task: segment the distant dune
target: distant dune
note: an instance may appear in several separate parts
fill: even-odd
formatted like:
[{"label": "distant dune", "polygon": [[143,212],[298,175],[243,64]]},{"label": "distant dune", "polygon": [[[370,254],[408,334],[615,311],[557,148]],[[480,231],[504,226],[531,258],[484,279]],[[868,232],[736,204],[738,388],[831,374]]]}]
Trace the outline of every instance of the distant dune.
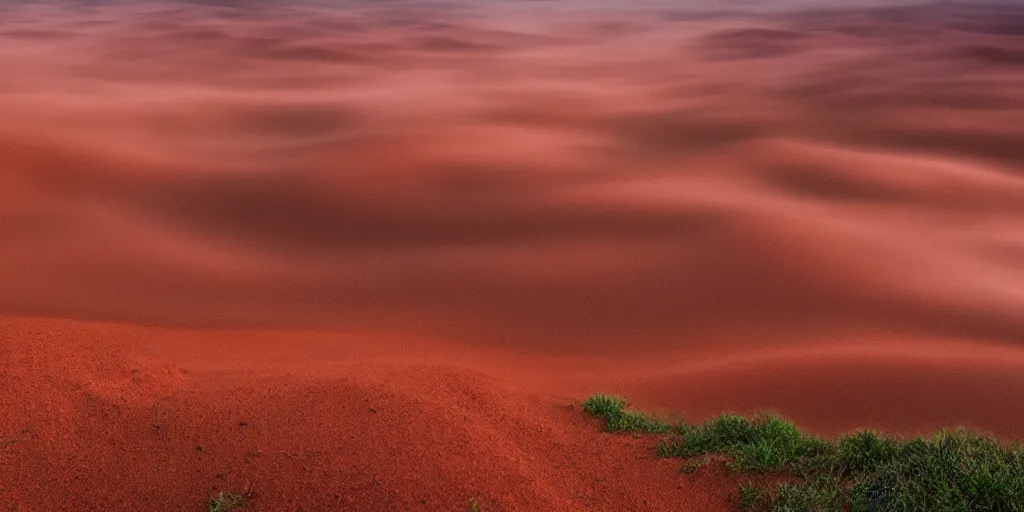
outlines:
[{"label": "distant dune", "polygon": [[[62,508],[57,488],[115,510],[121,497],[169,509],[174,500],[257,479],[277,496],[310,496],[316,510],[336,482],[368,509],[414,508],[421,498],[446,510],[484,488],[501,508],[554,507],[585,487],[596,510],[676,498],[673,488],[714,511],[724,497],[638,457],[645,448],[627,439],[593,441],[593,425],[564,407],[593,392],[625,393],[641,407],[696,419],[723,412],[773,409],[822,434],[869,426],[907,435],[962,424],[1014,438],[1024,438],[1024,97],[1024,7],[1010,3],[859,4],[836,8],[827,2],[645,3],[552,1],[540,2],[31,2],[0,5],[0,276],[0,410],[0,468],[19,468],[16,484],[0,481],[0,501]],[[630,462],[603,488],[590,469],[624,457]],[[241,459],[253,449],[278,458],[249,472]],[[341,460],[359,460],[352,474],[336,474]],[[122,495],[106,493],[121,476],[130,477]],[[267,500],[268,511],[292,505]]]}]

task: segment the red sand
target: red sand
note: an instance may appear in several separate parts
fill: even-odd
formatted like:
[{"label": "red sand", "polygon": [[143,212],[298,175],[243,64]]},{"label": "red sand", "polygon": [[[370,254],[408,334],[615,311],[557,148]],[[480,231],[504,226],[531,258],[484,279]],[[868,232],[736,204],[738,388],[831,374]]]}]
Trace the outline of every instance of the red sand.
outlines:
[{"label": "red sand", "polygon": [[0,277],[0,509],[196,509],[212,491],[252,486],[260,510],[329,509],[335,499],[373,510],[468,507],[472,496],[497,509],[630,508],[716,510],[732,488],[720,474],[684,478],[672,463],[651,459],[647,442],[602,434],[570,404],[594,392],[623,393],[641,407],[698,419],[727,410],[775,409],[823,435],[869,426],[908,435],[960,424],[1024,439],[1024,85],[1024,9],[1012,6],[961,5],[780,11],[778,1],[731,13],[647,5],[625,9],[566,1],[549,2],[300,4],[166,3],[30,3],[0,6]]},{"label": "red sand", "polygon": [[[564,398],[525,392],[482,374],[433,361],[373,362],[360,358],[329,364],[278,367],[273,351],[256,345],[237,354],[244,360],[236,363],[229,349],[198,334],[110,325],[6,318],[0,322],[0,411],[0,469],[0,509],[12,510],[202,510],[207,497],[221,491],[253,490],[250,510],[470,510],[474,500],[484,510],[726,510],[736,482],[713,468],[696,477],[680,474],[677,462],[653,460],[651,440],[599,433],[598,423]],[[160,349],[171,351],[206,363],[188,367],[138,356],[139,345]],[[316,359],[316,353],[300,352],[306,359]],[[256,362],[269,369],[253,369]]]}]

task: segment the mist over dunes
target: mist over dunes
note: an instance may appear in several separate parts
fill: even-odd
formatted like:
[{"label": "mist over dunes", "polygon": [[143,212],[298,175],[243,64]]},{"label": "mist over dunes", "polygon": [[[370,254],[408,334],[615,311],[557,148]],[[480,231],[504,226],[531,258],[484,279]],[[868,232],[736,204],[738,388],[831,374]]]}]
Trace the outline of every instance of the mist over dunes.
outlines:
[{"label": "mist over dunes", "polygon": [[[856,5],[756,3],[724,9],[715,3],[622,5],[550,2],[370,2],[8,3],[0,8],[0,302],[3,313],[185,328],[298,329],[362,333],[363,339],[402,335],[482,354],[471,366],[566,393],[624,391],[643,405],[701,414],[772,407],[828,433],[865,424],[907,432],[953,422],[1023,436],[1024,311],[1024,9],[1011,4]],[[524,372],[539,359],[564,369],[560,375]],[[583,353],[595,359],[588,368],[563,362]]]}]

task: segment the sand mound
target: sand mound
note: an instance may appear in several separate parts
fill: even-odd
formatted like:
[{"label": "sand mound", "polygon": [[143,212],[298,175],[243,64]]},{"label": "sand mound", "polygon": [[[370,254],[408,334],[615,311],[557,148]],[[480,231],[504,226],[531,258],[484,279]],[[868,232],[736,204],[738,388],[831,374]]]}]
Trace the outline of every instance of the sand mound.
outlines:
[{"label": "sand mound", "polygon": [[691,478],[680,474],[676,463],[653,459],[650,441],[599,433],[599,426],[568,399],[528,393],[474,371],[436,364],[333,364],[337,377],[319,377],[315,371],[279,373],[232,369],[231,357],[219,358],[220,370],[193,370],[137,358],[127,351],[132,342],[154,336],[154,330],[108,325],[5,318],[0,324],[0,465],[0,508],[26,510],[202,510],[206,499],[216,492],[252,489],[255,510],[469,510],[475,501],[482,510],[669,510],[684,505],[693,510],[726,510],[733,484],[714,472]]},{"label": "sand mound", "polygon": [[378,334],[299,331],[204,331],[7,317],[0,322],[0,444],[0,466],[7,476],[0,486],[0,506],[37,510],[100,508],[197,511],[213,492],[253,489],[256,509],[461,510],[475,500],[486,510],[671,510],[684,504],[694,510],[727,510],[736,481],[713,469],[693,476],[680,474],[677,462],[652,457],[652,440],[606,434],[574,404],[589,393],[611,391],[639,397],[639,407],[685,413],[690,421],[727,410],[751,412],[770,402],[804,426],[827,434],[867,425],[907,434],[956,425],[980,426],[1008,436],[1021,434],[1020,417],[1005,412],[1024,397],[1018,377],[1024,369],[1024,355],[1018,349],[957,342],[862,343],[855,349],[804,345],[686,361],[682,356],[659,362],[619,356],[563,358],[514,354]]}]

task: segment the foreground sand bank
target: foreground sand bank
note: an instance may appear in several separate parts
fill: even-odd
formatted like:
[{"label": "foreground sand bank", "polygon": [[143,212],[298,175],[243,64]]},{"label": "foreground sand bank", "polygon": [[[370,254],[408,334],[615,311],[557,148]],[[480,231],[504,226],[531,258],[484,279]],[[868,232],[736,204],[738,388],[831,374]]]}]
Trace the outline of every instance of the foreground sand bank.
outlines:
[{"label": "foreground sand bank", "polygon": [[[676,462],[653,458],[650,440],[607,435],[574,404],[591,390],[625,391],[680,412],[685,404],[700,413],[772,403],[826,431],[865,423],[895,431],[923,430],[944,416],[963,419],[1008,436],[1020,436],[1024,425],[1001,401],[1019,399],[1020,356],[1012,350],[996,347],[961,358],[950,376],[949,356],[912,349],[901,358],[888,346],[837,360],[834,352],[797,351],[696,362],[691,367],[635,362],[622,355],[577,360],[495,352],[393,336],[305,331],[224,331],[174,330],[103,323],[5,317],[0,323],[0,464],[6,476],[0,488],[0,506],[34,510],[131,507],[158,510],[195,510],[213,492],[252,488],[259,510],[319,510],[340,505],[356,510],[458,510],[474,500],[497,509],[671,510],[683,503],[700,510],[728,510],[736,479],[716,471],[683,476]],[[801,397],[756,392],[794,377],[820,392],[827,405]],[[914,385],[935,397],[930,403],[916,397]],[[862,416],[836,411],[850,406]]]}]

